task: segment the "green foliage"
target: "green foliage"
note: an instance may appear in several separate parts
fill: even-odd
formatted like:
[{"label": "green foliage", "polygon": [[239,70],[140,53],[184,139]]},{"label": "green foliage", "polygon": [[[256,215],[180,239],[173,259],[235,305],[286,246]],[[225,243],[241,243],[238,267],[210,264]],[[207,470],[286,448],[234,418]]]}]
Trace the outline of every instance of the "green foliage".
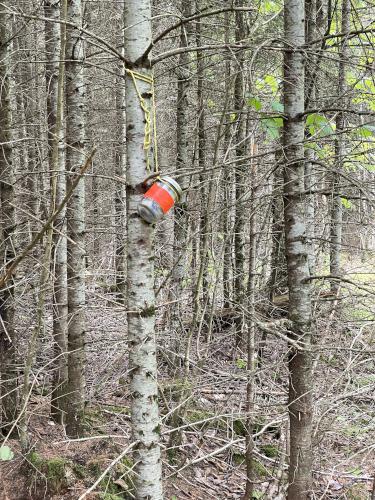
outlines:
[{"label": "green foliage", "polygon": [[343,197],[341,197],[341,202],[343,206],[347,209],[351,209],[352,208],[352,204],[347,198]]},{"label": "green foliage", "polygon": [[283,113],[284,111],[284,106],[281,102],[277,101],[272,101],[271,103],[271,107],[273,111]]},{"label": "green foliage", "polygon": [[264,15],[270,14],[274,14],[280,11],[281,7],[280,2],[273,0],[264,0],[260,2],[260,6],[259,9],[261,14],[266,14]]},{"label": "green foliage", "polygon": [[269,476],[269,473],[267,469],[261,462],[257,460],[253,460],[252,463],[253,469],[256,476],[260,478]]},{"label": "green foliage", "polygon": [[353,485],[347,490],[346,494],[346,498],[349,500],[368,500],[369,496],[369,493],[366,487],[366,485],[359,483]]},{"label": "green foliage", "polygon": [[271,89],[274,93],[276,93],[278,89],[278,82],[277,78],[273,75],[267,74],[269,75],[265,75],[264,80],[265,84],[267,84]]},{"label": "green foliage", "polygon": [[260,500],[264,498],[264,493],[262,493],[262,492],[258,490],[254,490],[252,496],[252,498],[256,500]]},{"label": "green foliage", "polygon": [[256,110],[254,111],[260,111],[262,108],[262,104],[260,100],[255,97],[249,97],[247,100],[247,105],[252,108]]},{"label": "green foliage", "polygon": [[266,118],[261,121],[262,128],[264,129],[267,134],[271,139],[275,139],[279,138],[280,134],[280,130],[283,126],[283,119],[278,117],[277,118],[273,117],[271,118]]},{"label": "green foliage", "polygon": [[328,119],[324,116],[318,113],[313,113],[307,116],[306,125],[311,135],[316,135],[319,137],[324,137],[333,134],[333,128]]},{"label": "green foliage", "polygon": [[185,393],[191,392],[192,386],[190,382],[183,379],[175,379],[167,382],[162,385],[161,389],[164,395],[167,400],[178,401],[180,397],[182,392],[187,392]]},{"label": "green foliage", "polygon": [[233,430],[237,435],[242,436],[246,436],[247,432],[245,423],[243,419],[237,419],[233,421]]},{"label": "green foliage", "polygon": [[262,78],[258,78],[256,82],[255,81],[255,86],[257,90],[262,91],[269,93],[270,92],[275,95],[277,93],[279,85],[278,79],[273,75],[269,74],[267,74]]},{"label": "green foliage", "polygon": [[361,138],[367,138],[375,136],[375,127],[370,125],[365,125],[361,127],[360,127],[355,130],[356,135]]},{"label": "green foliage", "polygon": [[270,458],[275,458],[278,456],[279,452],[278,448],[270,444],[266,444],[268,445],[264,445],[260,446],[260,450],[264,453],[264,455]]},{"label": "green foliage", "polygon": [[236,361],[236,366],[240,369],[246,369],[247,365],[247,361],[246,360],[242,358],[238,358]]},{"label": "green foliage", "polygon": [[232,459],[234,464],[237,465],[241,465],[244,463],[245,459],[245,455],[242,453],[238,452],[234,452],[232,455]]},{"label": "green foliage", "polygon": [[14,455],[13,451],[7,446],[1,446],[0,449],[0,461],[9,461],[13,459]]},{"label": "green foliage", "polygon": [[30,464],[32,465],[33,469],[37,471],[38,475],[37,480],[46,480],[48,490],[55,493],[58,493],[68,487],[68,467],[71,463],[69,461],[61,457],[45,458],[41,457],[37,452],[31,452],[27,457]]},{"label": "green foliage", "polygon": [[351,474],[355,476],[359,476],[363,473],[362,469],[361,469],[357,467],[354,468],[349,471],[349,474]]},{"label": "green foliage", "polygon": [[[208,427],[208,426],[210,422],[204,422],[204,421],[213,417],[214,413],[208,411],[200,410],[188,410],[186,414],[186,421],[189,423],[194,424],[200,428],[201,429]],[[197,423],[200,422],[199,424]]]},{"label": "green foliage", "polygon": [[124,497],[117,494],[109,493],[101,493],[99,496],[100,500],[124,500]]}]

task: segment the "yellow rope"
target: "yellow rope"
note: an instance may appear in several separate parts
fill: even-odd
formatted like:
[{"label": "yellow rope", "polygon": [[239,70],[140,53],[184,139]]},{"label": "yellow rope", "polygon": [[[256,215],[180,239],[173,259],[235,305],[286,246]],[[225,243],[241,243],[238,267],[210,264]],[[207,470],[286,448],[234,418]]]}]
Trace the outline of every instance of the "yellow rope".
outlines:
[{"label": "yellow rope", "polygon": [[[146,167],[149,172],[151,170],[149,153],[152,141],[152,133],[153,131],[154,151],[154,172],[159,173],[157,140],[156,119],[156,107],[155,103],[154,80],[152,76],[142,74],[131,70],[127,68],[125,68],[126,73],[131,76],[139,100],[140,106],[143,111],[145,119],[144,142],[143,148],[144,147],[146,159]],[[137,79],[150,85],[152,97],[152,105],[149,107],[142,96],[137,84]]]}]

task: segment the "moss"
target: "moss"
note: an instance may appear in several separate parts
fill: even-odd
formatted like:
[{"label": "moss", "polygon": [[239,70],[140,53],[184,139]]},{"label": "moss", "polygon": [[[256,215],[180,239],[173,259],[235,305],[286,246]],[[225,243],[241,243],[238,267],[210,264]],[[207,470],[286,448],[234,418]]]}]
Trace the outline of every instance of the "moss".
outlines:
[{"label": "moss", "polygon": [[110,493],[101,493],[99,496],[100,500],[124,500],[124,496],[120,496],[116,494]]},{"label": "moss", "polygon": [[75,474],[78,477],[76,478],[82,479],[86,478],[88,474],[88,470],[82,465],[81,464],[73,463],[72,465],[72,469]]},{"label": "moss", "polygon": [[[68,468],[72,466],[69,461],[60,457],[56,457],[48,459],[41,457],[37,452],[31,452],[28,456],[28,461],[38,473],[39,479],[43,478],[47,483],[47,489],[52,492],[58,493],[60,492],[69,486],[68,482]],[[34,478],[38,481],[38,477]]]},{"label": "moss", "polygon": [[350,500],[367,500],[369,497],[369,493],[365,485],[359,483],[352,486],[347,490],[346,495],[347,499]]},{"label": "moss", "polygon": [[105,409],[106,409],[111,412],[117,414],[130,415],[130,408],[126,406],[107,405],[104,405]]},{"label": "moss", "polygon": [[243,464],[245,460],[245,456],[243,453],[235,452],[232,455],[232,459],[234,464],[237,465],[241,465]]},{"label": "moss", "polygon": [[246,436],[247,432],[245,423],[244,419],[237,419],[233,421],[233,430],[237,435],[242,436]]},{"label": "moss", "polygon": [[265,456],[271,458],[275,458],[277,457],[279,452],[277,447],[269,444],[268,445],[264,445],[260,446],[260,450],[263,452]]},{"label": "moss", "polygon": [[168,461],[171,465],[175,465],[177,463],[178,449],[178,448],[173,447],[167,449],[167,455]]},{"label": "moss", "polygon": [[[115,500],[118,498],[125,500],[132,498],[131,494],[134,489],[134,474],[132,470],[134,463],[129,457],[125,457],[117,463],[115,468],[107,475],[103,478],[99,485],[100,491],[101,489],[100,498],[108,500]],[[102,473],[105,467],[105,463],[101,458],[90,460],[88,465],[88,469],[94,478],[98,478]]]},{"label": "moss", "polygon": [[[198,410],[191,410],[187,411],[185,418],[187,422],[187,423],[194,424],[201,429],[208,427],[211,422],[211,425],[214,421],[215,420],[209,421],[208,422],[205,420],[212,418],[214,415],[214,413],[202,410],[196,409]],[[201,421],[206,421],[204,422]]]},{"label": "moss", "polygon": [[257,460],[253,460],[252,467],[253,465],[254,474],[255,472],[256,476],[260,478],[269,476],[269,473],[267,469],[261,462]]},{"label": "moss", "polygon": [[172,401],[178,401],[181,396],[181,393],[190,393],[192,388],[191,383],[182,379],[175,379],[175,380],[165,383],[161,388],[165,398]]}]

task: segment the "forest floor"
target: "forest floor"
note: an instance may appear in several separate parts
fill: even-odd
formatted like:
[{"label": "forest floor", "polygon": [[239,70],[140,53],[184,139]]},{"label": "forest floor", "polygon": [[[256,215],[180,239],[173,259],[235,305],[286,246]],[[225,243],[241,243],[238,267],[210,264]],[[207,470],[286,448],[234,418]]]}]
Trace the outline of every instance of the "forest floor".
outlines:
[{"label": "forest floor", "polygon": [[[375,378],[374,374],[375,322],[374,300],[370,292],[374,289],[375,279],[369,268],[362,263],[347,263],[346,278],[361,285],[361,289],[349,283],[341,291],[342,301],[322,303],[316,316],[317,332],[317,352],[315,368],[314,463],[314,499],[367,500],[371,498],[375,468]],[[177,368],[173,371],[166,361],[174,349],[175,334],[166,332],[160,317],[158,324],[159,332],[161,407],[164,424],[162,438],[166,500],[186,499],[207,500],[240,499],[244,492],[245,478],[244,452],[246,376],[245,353],[233,348],[233,332],[230,328],[215,331],[209,346],[202,340],[193,339],[191,374],[187,385],[180,379]],[[15,454],[14,460],[0,464],[0,500],[77,499],[91,487],[109,465],[128,446],[130,439],[129,395],[126,381],[127,371],[126,340],[124,336],[125,315],[121,309],[100,301],[104,296],[93,289],[94,307],[88,309],[87,376],[87,437],[82,440],[67,440],[62,427],[49,420],[48,373],[37,380],[29,405],[29,427],[33,451],[27,458],[21,455],[17,441],[11,439],[7,443]],[[262,368],[258,371],[254,416],[254,433],[261,433],[254,441],[255,498],[276,500],[285,498],[286,458],[288,427],[286,410],[287,390],[286,343],[276,336],[268,336]],[[115,500],[131,498],[132,462],[126,457],[117,462],[85,499]],[[188,386],[190,394],[183,417],[184,431],[178,453],[169,450],[170,424],[169,413]]]}]

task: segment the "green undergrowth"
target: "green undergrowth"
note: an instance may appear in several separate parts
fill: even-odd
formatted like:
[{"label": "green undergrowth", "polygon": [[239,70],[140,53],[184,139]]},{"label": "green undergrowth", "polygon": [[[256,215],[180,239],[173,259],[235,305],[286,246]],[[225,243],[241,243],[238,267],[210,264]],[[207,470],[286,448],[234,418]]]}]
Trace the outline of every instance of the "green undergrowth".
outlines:
[{"label": "green undergrowth", "polygon": [[42,486],[46,486],[48,491],[52,493],[59,493],[68,488],[71,482],[74,482],[74,474],[71,462],[63,457],[44,458],[36,452],[34,451],[28,454],[27,459],[32,470],[32,481],[37,485]]},{"label": "green undergrowth", "polygon": [[[50,494],[56,495],[64,493],[67,489],[71,487],[78,481],[83,481],[88,488],[103,472],[111,459],[111,457],[102,455],[91,459],[85,465],[60,457],[54,457],[50,458],[42,457],[38,452],[32,451],[27,457],[29,466],[27,474],[31,479],[32,485],[37,495],[42,491],[46,491]],[[126,500],[133,498],[132,492],[134,488],[133,482],[134,478],[133,467],[133,461],[128,457],[124,457],[101,481],[97,489],[100,498],[104,500],[115,500],[119,499]],[[31,477],[29,473],[30,469],[32,472]]]}]

